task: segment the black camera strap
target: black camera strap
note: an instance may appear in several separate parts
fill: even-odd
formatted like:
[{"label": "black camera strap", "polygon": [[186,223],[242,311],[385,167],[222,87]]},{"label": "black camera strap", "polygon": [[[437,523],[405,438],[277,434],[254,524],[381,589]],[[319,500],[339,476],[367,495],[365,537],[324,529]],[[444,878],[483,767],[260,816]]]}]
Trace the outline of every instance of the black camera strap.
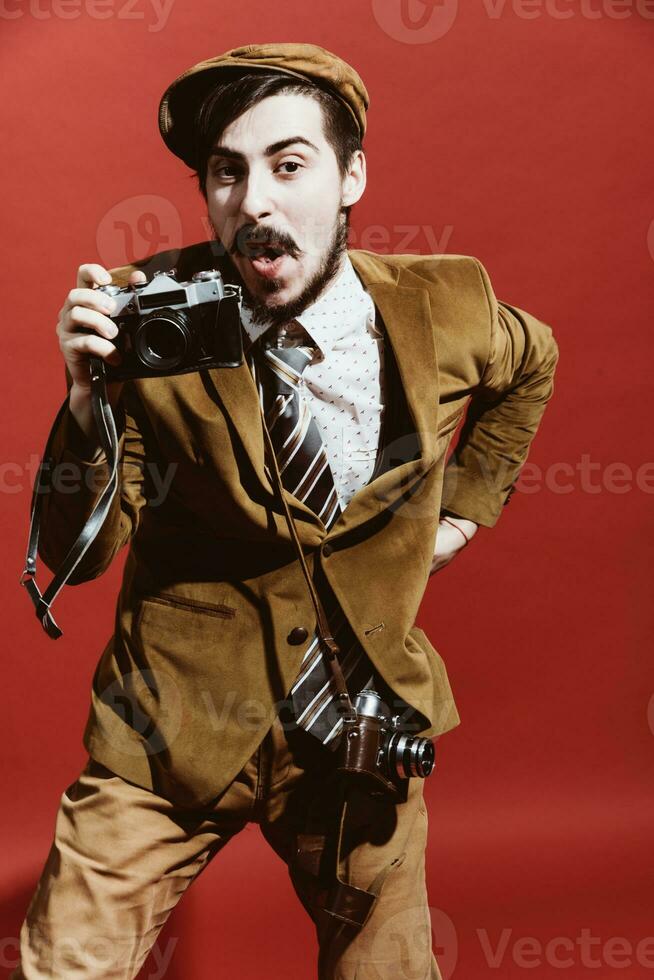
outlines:
[{"label": "black camera strap", "polygon": [[32,497],[29,534],[25,566],[19,581],[26,589],[34,605],[36,615],[48,636],[55,640],[63,635],[51,613],[52,604],[70,577],[97,535],[106,518],[118,487],[118,439],[114,418],[108,401],[104,363],[100,358],[90,357],[91,402],[98,434],[110,468],[109,479],[79,535],[43,593],[39,589],[35,579],[43,494],[51,491],[55,462],[51,455],[52,444],[55,431],[69,404],[68,395],[58,412],[49,434],[44,454],[35,480]]}]

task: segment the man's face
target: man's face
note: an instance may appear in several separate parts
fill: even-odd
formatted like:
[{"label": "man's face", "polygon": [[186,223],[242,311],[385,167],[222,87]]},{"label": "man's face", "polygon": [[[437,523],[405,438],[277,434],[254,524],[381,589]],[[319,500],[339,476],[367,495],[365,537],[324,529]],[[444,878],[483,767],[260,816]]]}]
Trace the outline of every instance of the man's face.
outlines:
[{"label": "man's face", "polygon": [[206,181],[208,214],[215,236],[221,242],[236,281],[243,286],[245,300],[261,322],[280,323],[291,319],[316,299],[341,268],[347,244],[347,222],[340,209],[358,201],[365,187],[365,157],[358,151],[344,179],[339,172],[336,157],[323,132],[322,107],[313,99],[296,93],[268,97],[236,119],[225,129],[209,158]]}]

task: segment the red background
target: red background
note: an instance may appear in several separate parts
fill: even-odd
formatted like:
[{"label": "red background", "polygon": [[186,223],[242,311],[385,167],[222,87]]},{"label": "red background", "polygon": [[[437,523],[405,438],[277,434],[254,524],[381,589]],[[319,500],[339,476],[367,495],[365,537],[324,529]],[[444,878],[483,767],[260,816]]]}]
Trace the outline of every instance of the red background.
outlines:
[{"label": "red background", "polygon": [[[283,40],[312,41],[337,52],[360,71],[369,89],[368,189],[353,213],[353,245],[380,251],[444,251],[476,255],[486,265],[498,296],[552,324],[561,352],[554,396],[529,458],[548,477],[515,494],[495,529],[481,529],[470,548],[430,581],[418,620],[446,660],[463,724],[440,740],[438,773],[426,783],[430,820],[427,881],[444,977],[646,977],[654,970],[654,944],[636,946],[653,933],[651,856],[653,727],[650,595],[652,467],[651,303],[654,251],[651,118],[653,9],[603,0],[535,4],[462,2],[448,31],[452,1],[421,3],[396,0],[223,4],[177,0],[160,30],[149,0],[115,0],[102,20],[86,0],[51,8],[45,0],[6,0],[0,22],[5,44],[2,110],[5,195],[2,506],[4,551],[3,848],[0,906],[3,976],[15,957],[15,938],[50,844],[59,797],[86,760],[81,738],[94,666],[110,632],[124,554],[102,579],[62,593],[55,614],[66,635],[55,645],[43,634],[18,583],[25,548],[33,468],[66,389],[55,330],[57,314],[82,260],[116,264],[151,251],[205,239],[202,201],[183,165],[165,150],[156,127],[157,100],[170,80],[194,62],[243,43]],[[159,951],[175,948],[167,980],[229,976],[270,979],[313,977],[314,934],[287,881],[286,871],[252,825],[218,857],[182,900],[159,939]],[[442,37],[419,36],[419,15],[441,18]],[[543,944],[520,965],[518,942],[529,936]],[[506,944],[496,968],[484,950]],[[562,937],[573,951],[545,946]],[[592,463],[591,486],[578,468]],[[593,967],[581,948],[590,936]],[[157,975],[151,959],[141,976]],[[51,576],[41,564],[41,588]]]}]

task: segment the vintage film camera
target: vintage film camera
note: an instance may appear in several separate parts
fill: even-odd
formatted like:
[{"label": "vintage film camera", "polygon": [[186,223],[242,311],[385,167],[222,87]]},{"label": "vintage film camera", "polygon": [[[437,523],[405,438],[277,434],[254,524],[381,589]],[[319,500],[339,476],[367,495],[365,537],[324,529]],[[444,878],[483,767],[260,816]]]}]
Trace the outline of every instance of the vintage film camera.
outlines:
[{"label": "vintage film camera", "polygon": [[219,270],[206,270],[195,273],[190,281],[178,282],[173,269],[168,272],[156,272],[150,282],[122,288],[114,285],[99,287],[99,291],[111,296],[117,305],[110,317],[118,326],[118,334],[112,341],[122,354],[120,365],[104,364],[107,382],[182,374],[214,367],[238,367],[243,361],[242,337],[240,319],[241,287],[224,284]]},{"label": "vintage film camera", "polygon": [[435,746],[431,739],[407,734],[401,730],[399,716],[394,716],[377,692],[371,689],[364,689],[357,696],[354,704],[357,720],[344,725],[343,736],[337,749],[338,756],[337,767],[340,772],[357,777],[375,791],[395,796],[400,793],[400,783],[411,777],[425,778],[432,772],[435,762]]}]

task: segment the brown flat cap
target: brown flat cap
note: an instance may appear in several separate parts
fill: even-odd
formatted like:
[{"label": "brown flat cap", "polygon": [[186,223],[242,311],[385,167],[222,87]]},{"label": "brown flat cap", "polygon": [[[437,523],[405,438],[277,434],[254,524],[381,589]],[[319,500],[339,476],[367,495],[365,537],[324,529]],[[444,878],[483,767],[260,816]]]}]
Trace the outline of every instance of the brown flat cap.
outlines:
[{"label": "brown flat cap", "polygon": [[196,166],[193,127],[194,111],[215,84],[231,73],[235,75],[251,70],[275,71],[306,79],[331,92],[342,101],[355,119],[362,140],[366,129],[366,111],[369,105],[369,96],[361,78],[351,66],[334,54],[317,45],[280,42],[242,46],[196,64],[181,74],[165,91],[159,106],[159,126],[162,137],[170,150],[192,168]]}]

